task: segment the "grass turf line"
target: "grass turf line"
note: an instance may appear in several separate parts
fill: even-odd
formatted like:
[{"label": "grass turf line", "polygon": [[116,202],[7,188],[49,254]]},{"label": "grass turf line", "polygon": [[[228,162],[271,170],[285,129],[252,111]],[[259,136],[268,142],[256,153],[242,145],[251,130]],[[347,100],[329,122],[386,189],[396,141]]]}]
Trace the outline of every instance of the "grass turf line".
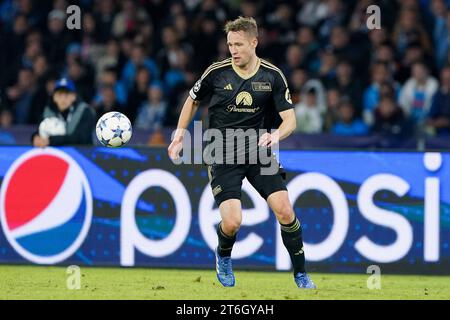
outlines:
[{"label": "grass turf line", "polygon": [[236,279],[236,288],[224,288],[218,283],[214,270],[187,270],[140,268],[103,268],[81,267],[81,290],[67,290],[67,275],[65,267],[27,266],[2,266],[0,268],[0,299],[160,299],[181,300],[186,299],[217,300],[252,300],[261,299],[274,300],[341,299],[446,299],[450,299],[450,276],[394,275],[381,275],[381,290],[368,290],[367,285],[368,274],[333,274],[311,273],[311,277],[318,287],[318,290],[301,290],[296,287],[291,272],[267,272],[235,271]]}]

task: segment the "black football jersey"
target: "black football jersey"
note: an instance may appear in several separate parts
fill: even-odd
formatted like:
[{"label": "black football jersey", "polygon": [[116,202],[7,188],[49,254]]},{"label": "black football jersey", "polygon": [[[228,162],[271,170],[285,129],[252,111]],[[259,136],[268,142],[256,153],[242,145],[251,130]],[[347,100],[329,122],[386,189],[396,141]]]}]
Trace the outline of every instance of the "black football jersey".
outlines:
[{"label": "black football jersey", "polygon": [[229,129],[273,129],[280,118],[277,113],[293,108],[287,81],[281,70],[272,64],[262,59],[258,58],[257,66],[252,74],[244,75],[233,63],[229,58],[220,62],[214,63],[208,67],[201,77],[195,84],[189,93],[192,99],[197,101],[210,98],[208,107],[209,123],[209,128],[215,128],[220,130]]}]

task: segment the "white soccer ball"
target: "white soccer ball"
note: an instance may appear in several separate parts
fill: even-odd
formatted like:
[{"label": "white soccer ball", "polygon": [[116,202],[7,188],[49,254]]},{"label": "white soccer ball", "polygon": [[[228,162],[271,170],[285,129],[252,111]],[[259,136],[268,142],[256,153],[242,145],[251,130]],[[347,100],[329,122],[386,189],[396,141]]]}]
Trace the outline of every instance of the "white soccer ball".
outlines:
[{"label": "white soccer ball", "polygon": [[113,111],[105,114],[99,119],[96,125],[96,135],[101,144],[108,147],[120,147],[127,143],[130,139],[132,135],[132,128],[130,120],[122,113]]},{"label": "white soccer ball", "polygon": [[61,135],[65,135],[66,133],[66,125],[65,121],[59,118],[55,117],[48,117],[50,118],[46,118],[40,123],[39,128],[39,135],[42,137],[47,138],[51,136]]}]

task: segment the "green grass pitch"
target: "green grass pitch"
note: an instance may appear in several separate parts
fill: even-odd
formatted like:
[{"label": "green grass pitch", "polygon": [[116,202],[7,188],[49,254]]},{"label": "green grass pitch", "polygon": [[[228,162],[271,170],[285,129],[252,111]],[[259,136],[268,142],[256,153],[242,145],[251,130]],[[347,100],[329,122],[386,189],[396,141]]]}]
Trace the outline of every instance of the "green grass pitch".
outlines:
[{"label": "green grass pitch", "polygon": [[333,274],[311,273],[312,278],[318,287],[318,290],[301,290],[296,287],[291,274],[286,272],[253,272],[236,270],[236,288],[223,288],[216,279],[214,270],[186,270],[139,268],[103,268],[81,267],[80,290],[67,290],[67,275],[65,267],[28,266],[0,266],[0,299],[158,299],[169,299],[173,300],[194,299],[241,300],[264,299],[284,300],[331,299],[450,299],[450,276],[381,275],[381,289],[368,290],[367,285],[368,274]]}]

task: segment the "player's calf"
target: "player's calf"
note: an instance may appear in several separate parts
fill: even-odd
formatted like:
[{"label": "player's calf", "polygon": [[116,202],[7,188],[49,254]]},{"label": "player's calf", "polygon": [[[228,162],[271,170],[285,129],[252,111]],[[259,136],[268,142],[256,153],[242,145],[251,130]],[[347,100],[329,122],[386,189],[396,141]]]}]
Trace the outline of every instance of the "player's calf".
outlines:
[{"label": "player's calf", "polygon": [[303,248],[302,231],[300,223],[298,219],[294,217],[294,221],[288,224],[281,224],[281,234],[283,242],[286,248],[289,253],[292,263],[294,267],[294,274],[301,273],[305,272],[305,257]]},{"label": "player's calf", "polygon": [[218,246],[217,251],[220,257],[230,257],[233,246],[236,240],[236,233],[232,236],[227,235],[223,230],[222,227],[222,223],[224,222],[220,222],[217,228],[218,242]]}]

